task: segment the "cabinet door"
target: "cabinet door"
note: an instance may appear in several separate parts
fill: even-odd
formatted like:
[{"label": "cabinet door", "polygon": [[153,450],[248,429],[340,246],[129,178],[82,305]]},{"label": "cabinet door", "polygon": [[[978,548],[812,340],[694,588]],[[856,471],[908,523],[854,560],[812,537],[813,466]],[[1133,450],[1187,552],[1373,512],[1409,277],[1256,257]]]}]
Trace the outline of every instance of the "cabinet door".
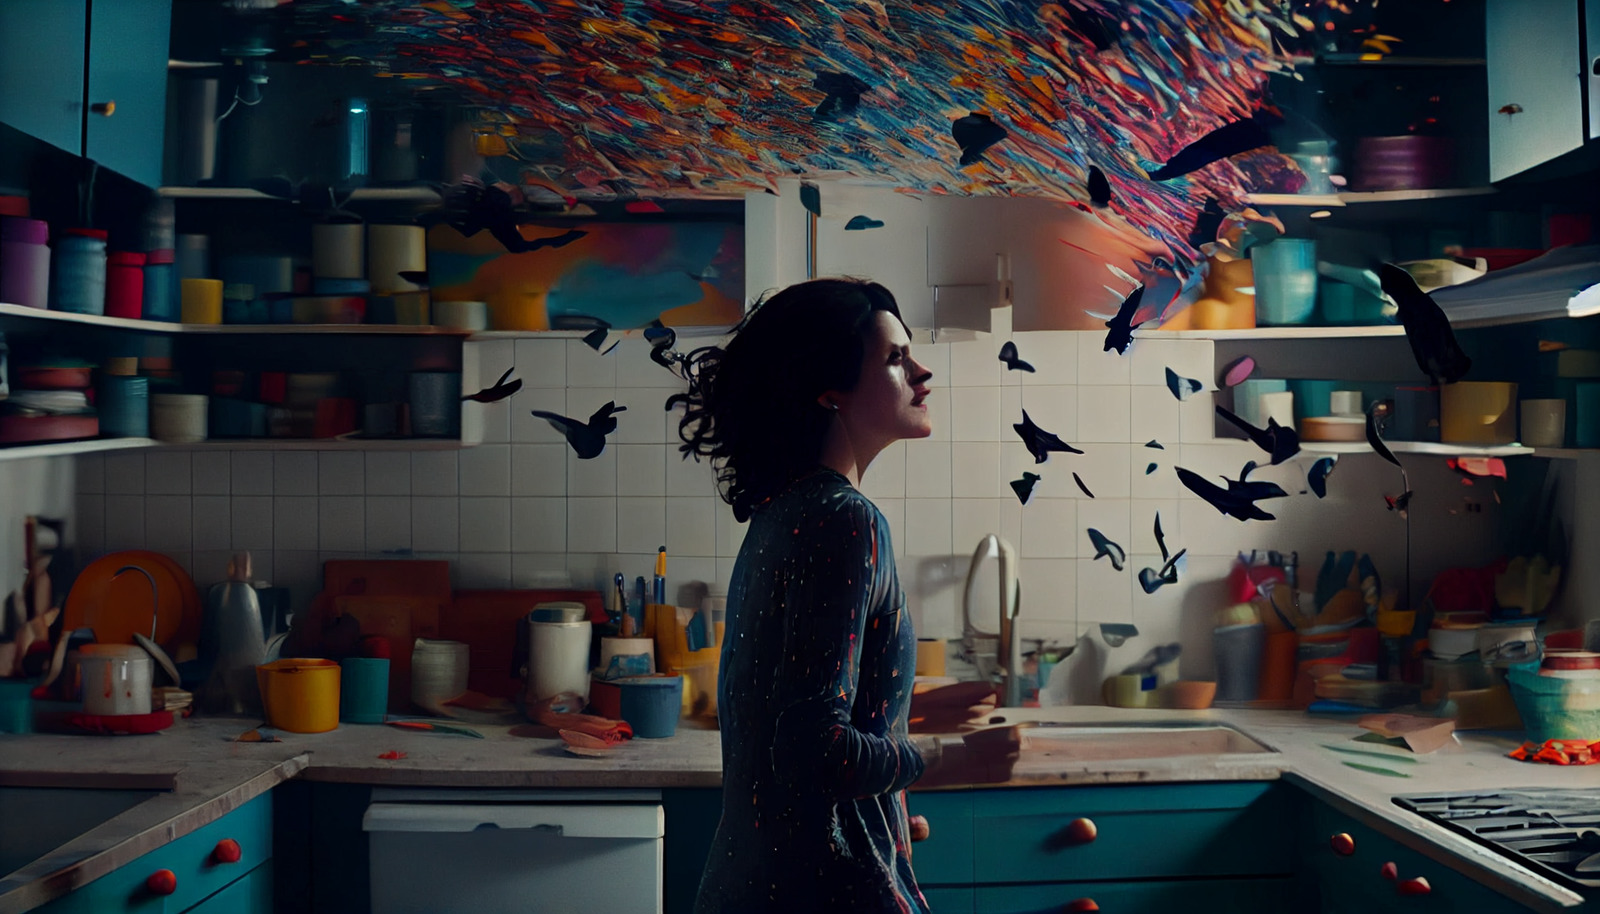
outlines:
[{"label": "cabinet door", "polygon": [[[89,19],[87,104],[90,108],[84,127],[83,154],[103,166],[152,187],[161,183],[167,65],[172,0],[120,0],[114,3],[95,3]],[[114,103],[114,110],[96,107]]]},{"label": "cabinet door", "polygon": [[[1500,181],[1579,147],[1583,141],[1578,10],[1579,0],[1488,0],[1486,7],[1486,51],[1489,105],[1490,181]],[[1500,113],[1503,107],[1515,105],[1521,110],[1512,114]]]},{"label": "cabinet door", "polygon": [[273,864],[269,861],[255,868],[246,875],[197,905],[188,909],[183,914],[273,914]]},{"label": "cabinet door", "polygon": [[0,122],[73,154],[81,153],[84,83],[84,52],[87,0],[6,0],[0,3]]}]

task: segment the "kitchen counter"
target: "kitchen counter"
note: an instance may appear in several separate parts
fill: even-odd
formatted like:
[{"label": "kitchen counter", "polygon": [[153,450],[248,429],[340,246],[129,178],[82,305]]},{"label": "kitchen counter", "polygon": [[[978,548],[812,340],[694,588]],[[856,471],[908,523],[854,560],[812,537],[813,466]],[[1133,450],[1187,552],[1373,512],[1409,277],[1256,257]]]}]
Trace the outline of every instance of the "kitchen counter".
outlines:
[{"label": "kitchen counter", "polygon": [[[647,788],[716,787],[720,782],[720,746],[717,731],[686,723],[670,741],[633,740],[602,760],[572,756],[554,739],[514,736],[508,727],[477,726],[487,739],[403,731],[388,727],[348,725],[326,734],[286,734],[279,743],[232,742],[252,721],[199,718],[181,722],[161,735],[144,737],[0,736],[0,785],[145,788],[171,790],[135,806],[0,882],[0,914],[23,911],[57,897],[213,820],[291,778],[375,785],[480,788]],[[1518,741],[1510,736],[1471,734],[1404,767],[1410,779],[1391,778],[1350,768],[1343,761],[1382,762],[1335,752],[1323,746],[1343,742],[1363,732],[1350,720],[1309,717],[1303,713],[1231,710],[1159,711],[1090,707],[1002,710],[1010,720],[1118,725],[1176,720],[1230,724],[1275,753],[1042,763],[1023,757],[1004,787],[1285,779],[1385,835],[1536,910],[1555,912],[1582,904],[1582,896],[1514,864],[1509,860],[1393,804],[1394,795],[1533,787],[1600,788],[1600,767],[1568,768],[1517,762],[1504,756]],[[393,749],[407,754],[403,760],[379,759]]]}]

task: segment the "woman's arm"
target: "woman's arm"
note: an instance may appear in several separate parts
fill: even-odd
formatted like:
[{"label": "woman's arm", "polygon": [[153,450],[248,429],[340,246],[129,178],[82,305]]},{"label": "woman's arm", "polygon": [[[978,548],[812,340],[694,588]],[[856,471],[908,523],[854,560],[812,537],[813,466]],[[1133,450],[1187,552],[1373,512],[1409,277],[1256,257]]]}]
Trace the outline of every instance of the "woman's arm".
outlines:
[{"label": "woman's arm", "polygon": [[879,537],[872,508],[856,498],[840,498],[835,511],[803,518],[793,530],[798,540],[790,550],[791,566],[784,574],[785,591],[783,653],[776,678],[774,707],[782,708],[776,721],[772,755],[774,770],[788,781],[813,782],[828,794],[843,799],[878,795],[906,788],[920,776],[924,768],[923,755],[908,739],[864,733],[851,724],[862,659],[862,648],[868,624],[886,624],[887,618],[870,619],[881,545],[887,549],[887,540]]}]

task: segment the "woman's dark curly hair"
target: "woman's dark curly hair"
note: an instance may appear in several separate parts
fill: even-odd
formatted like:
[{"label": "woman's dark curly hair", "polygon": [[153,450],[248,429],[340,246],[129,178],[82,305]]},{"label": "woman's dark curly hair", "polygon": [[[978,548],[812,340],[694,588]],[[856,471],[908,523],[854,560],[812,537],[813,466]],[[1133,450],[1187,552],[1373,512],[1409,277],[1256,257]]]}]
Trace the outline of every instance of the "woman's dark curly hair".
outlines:
[{"label": "woman's dark curly hair", "polygon": [[736,520],[746,521],[755,507],[780,492],[786,484],[818,467],[825,436],[835,414],[817,401],[828,390],[852,391],[860,376],[866,340],[880,310],[902,319],[893,295],[879,283],[841,278],[812,280],[789,286],[758,303],[735,328],[726,347],[709,346],[688,353],[683,372],[689,385],[688,392],[670,397],[667,406],[686,405],[679,426],[683,459],[709,457],[717,471],[720,496],[732,506]]}]

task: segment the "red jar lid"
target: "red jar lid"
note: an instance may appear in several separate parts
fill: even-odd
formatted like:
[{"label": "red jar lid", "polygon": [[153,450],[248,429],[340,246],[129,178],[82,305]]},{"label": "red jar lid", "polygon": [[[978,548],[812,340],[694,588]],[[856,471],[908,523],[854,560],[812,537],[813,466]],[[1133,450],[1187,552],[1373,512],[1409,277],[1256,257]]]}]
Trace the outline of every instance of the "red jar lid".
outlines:
[{"label": "red jar lid", "polygon": [[108,254],[108,265],[136,267],[143,267],[146,262],[146,256],[143,252],[113,251]]},{"label": "red jar lid", "polygon": [[108,231],[89,228],[68,228],[62,233],[67,236],[78,236],[104,240],[108,237]]},{"label": "red jar lid", "polygon": [[26,218],[30,216],[29,198],[25,196],[9,195],[0,195],[0,216],[9,216]]},{"label": "red jar lid", "polygon": [[146,257],[145,264],[150,265],[171,264],[175,262],[175,250],[171,249],[159,249],[146,252]]}]

